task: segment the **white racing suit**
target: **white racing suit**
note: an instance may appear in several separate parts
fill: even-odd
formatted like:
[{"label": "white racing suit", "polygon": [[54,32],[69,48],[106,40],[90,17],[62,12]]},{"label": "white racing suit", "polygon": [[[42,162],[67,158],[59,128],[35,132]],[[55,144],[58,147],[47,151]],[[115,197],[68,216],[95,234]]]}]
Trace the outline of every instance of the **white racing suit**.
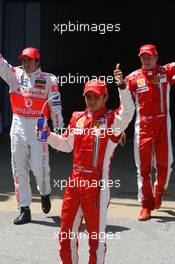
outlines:
[{"label": "white racing suit", "polygon": [[61,110],[61,102],[56,76],[48,73],[42,72],[40,68],[28,75],[21,67],[13,67],[7,63],[7,62],[0,54],[0,76],[10,87],[9,91],[13,117],[10,135],[11,137],[11,149],[12,159],[11,157],[12,168],[15,185],[16,198],[20,207],[29,206],[31,202],[31,193],[29,173],[31,168],[36,178],[37,186],[40,195],[47,195],[51,192],[50,177],[49,156],[47,143],[39,141],[35,133],[35,127],[37,123],[37,119],[41,114],[42,108],[47,99],[58,93],[58,96],[49,101],[44,109],[44,117],[51,118],[54,128],[59,128],[63,127],[63,120]]}]

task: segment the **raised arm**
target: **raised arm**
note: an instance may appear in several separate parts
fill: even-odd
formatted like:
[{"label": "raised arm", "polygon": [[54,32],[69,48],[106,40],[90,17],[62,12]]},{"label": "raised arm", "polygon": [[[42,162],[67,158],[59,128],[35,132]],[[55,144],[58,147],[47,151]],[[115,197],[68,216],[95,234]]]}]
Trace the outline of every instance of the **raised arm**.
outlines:
[{"label": "raised arm", "polygon": [[116,82],[119,88],[120,106],[120,108],[116,111],[115,116],[114,122],[112,125],[113,131],[114,129],[114,133],[117,137],[119,135],[126,129],[133,117],[135,109],[135,107],[131,94],[125,81],[124,82],[122,71],[120,70],[120,66],[118,63],[114,72],[114,76],[116,80]]},{"label": "raised arm", "polygon": [[166,70],[170,84],[171,85],[173,85],[175,82],[175,62],[173,62],[168,64],[167,64],[163,66]]},{"label": "raised arm", "polygon": [[2,56],[0,53],[0,77],[9,85],[11,90],[15,89],[17,87],[18,83],[16,76],[16,74],[15,74],[17,69],[14,67],[13,67],[9,64],[8,63]]}]

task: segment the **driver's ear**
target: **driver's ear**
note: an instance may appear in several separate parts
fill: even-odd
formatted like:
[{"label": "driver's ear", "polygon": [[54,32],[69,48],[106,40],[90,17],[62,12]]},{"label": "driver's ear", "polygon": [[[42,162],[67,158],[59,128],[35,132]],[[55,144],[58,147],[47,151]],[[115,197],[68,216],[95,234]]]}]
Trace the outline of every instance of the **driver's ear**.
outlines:
[{"label": "driver's ear", "polygon": [[106,103],[107,101],[109,96],[108,95],[107,93],[105,96],[104,94],[104,99]]},{"label": "driver's ear", "polygon": [[37,66],[39,67],[40,63],[40,60],[38,59],[36,59]]}]

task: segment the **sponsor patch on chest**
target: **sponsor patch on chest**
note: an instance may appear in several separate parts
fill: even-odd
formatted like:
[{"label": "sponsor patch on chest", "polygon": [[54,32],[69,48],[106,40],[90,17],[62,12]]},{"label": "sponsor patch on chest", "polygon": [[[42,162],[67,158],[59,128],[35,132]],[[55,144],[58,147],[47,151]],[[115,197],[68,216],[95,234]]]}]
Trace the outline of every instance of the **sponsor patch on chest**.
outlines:
[{"label": "sponsor patch on chest", "polygon": [[34,88],[39,89],[45,89],[46,87],[46,80],[38,79],[36,81],[35,79]]},{"label": "sponsor patch on chest", "polygon": [[138,79],[137,82],[138,89],[140,87],[144,87],[146,85],[145,80],[146,79]]},{"label": "sponsor patch on chest", "polygon": [[29,83],[27,78],[23,78],[25,77],[23,75],[20,80],[20,86],[24,87],[28,87],[29,86],[28,83]]},{"label": "sponsor patch on chest", "polygon": [[80,128],[84,127],[85,120],[86,119],[82,117],[82,118],[79,119],[76,123],[76,127]]},{"label": "sponsor patch on chest", "polygon": [[144,87],[137,88],[137,93],[141,93],[149,91],[149,90],[148,86],[144,86]]},{"label": "sponsor patch on chest", "polygon": [[162,74],[161,76],[160,74],[160,80],[163,84],[163,82],[167,82],[167,78],[166,74]]},{"label": "sponsor patch on chest", "polygon": [[100,121],[99,120],[95,120],[94,122],[93,120],[92,127],[92,128],[97,129],[100,127]]},{"label": "sponsor patch on chest", "polygon": [[154,79],[154,84],[158,85],[160,81],[160,79],[158,75],[155,75],[153,81]]}]

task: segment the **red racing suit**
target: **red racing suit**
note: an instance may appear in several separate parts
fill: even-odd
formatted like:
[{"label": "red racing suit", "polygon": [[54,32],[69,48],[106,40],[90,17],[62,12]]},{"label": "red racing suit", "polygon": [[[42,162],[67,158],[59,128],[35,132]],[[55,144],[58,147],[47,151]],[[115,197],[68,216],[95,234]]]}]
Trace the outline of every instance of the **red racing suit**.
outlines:
[{"label": "red racing suit", "polygon": [[126,77],[126,81],[135,99],[136,109],[135,136],[134,142],[135,160],[137,168],[138,180],[138,198],[141,203],[142,201],[142,207],[150,209],[154,209],[154,202],[151,175],[152,165],[154,165],[156,172],[156,180],[153,186],[162,194],[164,190],[167,187],[171,171],[171,167],[173,159],[172,156],[171,131],[171,124],[169,112],[169,104],[170,86],[175,83],[175,63],[171,63],[164,66],[157,65],[153,70],[147,71],[142,68],[135,71]]},{"label": "red racing suit", "polygon": [[104,259],[106,248],[104,236],[106,224],[106,214],[110,196],[108,180],[109,180],[110,164],[113,153],[118,141],[119,135],[125,130],[132,118],[135,109],[130,92],[126,89],[120,91],[121,103],[120,109],[113,110],[108,110],[104,108],[97,112],[91,113],[87,110],[84,112],[74,112],[69,125],[66,131],[62,136],[51,133],[48,139],[48,143],[55,149],[65,152],[71,152],[73,149],[73,171],[69,179],[64,196],[61,217],[61,230],[59,234],[60,248],[60,255],[63,264],[73,264],[78,263],[78,244],[77,237],[79,228],[80,228],[83,216],[84,216],[89,237],[90,255],[89,264],[99,264],[104,263]]},{"label": "red racing suit", "polygon": [[0,54],[0,76],[10,87],[10,97],[13,117],[10,135],[11,135],[11,148],[12,158],[11,160],[17,200],[20,207],[25,206],[29,206],[31,202],[31,192],[29,176],[29,170],[32,169],[34,175],[35,175],[37,183],[37,187],[41,195],[46,195],[51,192],[50,181],[50,171],[49,164],[48,147],[46,142],[40,142],[37,138],[35,132],[35,127],[37,123],[37,119],[41,114],[42,108],[47,99],[51,97],[56,93],[58,96],[49,101],[44,110],[44,116],[48,118],[51,117],[54,128],[60,127],[59,128],[63,127],[63,121],[61,111],[61,106],[60,95],[58,91],[57,77],[48,73],[42,72],[40,68],[31,74],[27,74],[22,67],[13,67],[7,63],[7,62]]}]

